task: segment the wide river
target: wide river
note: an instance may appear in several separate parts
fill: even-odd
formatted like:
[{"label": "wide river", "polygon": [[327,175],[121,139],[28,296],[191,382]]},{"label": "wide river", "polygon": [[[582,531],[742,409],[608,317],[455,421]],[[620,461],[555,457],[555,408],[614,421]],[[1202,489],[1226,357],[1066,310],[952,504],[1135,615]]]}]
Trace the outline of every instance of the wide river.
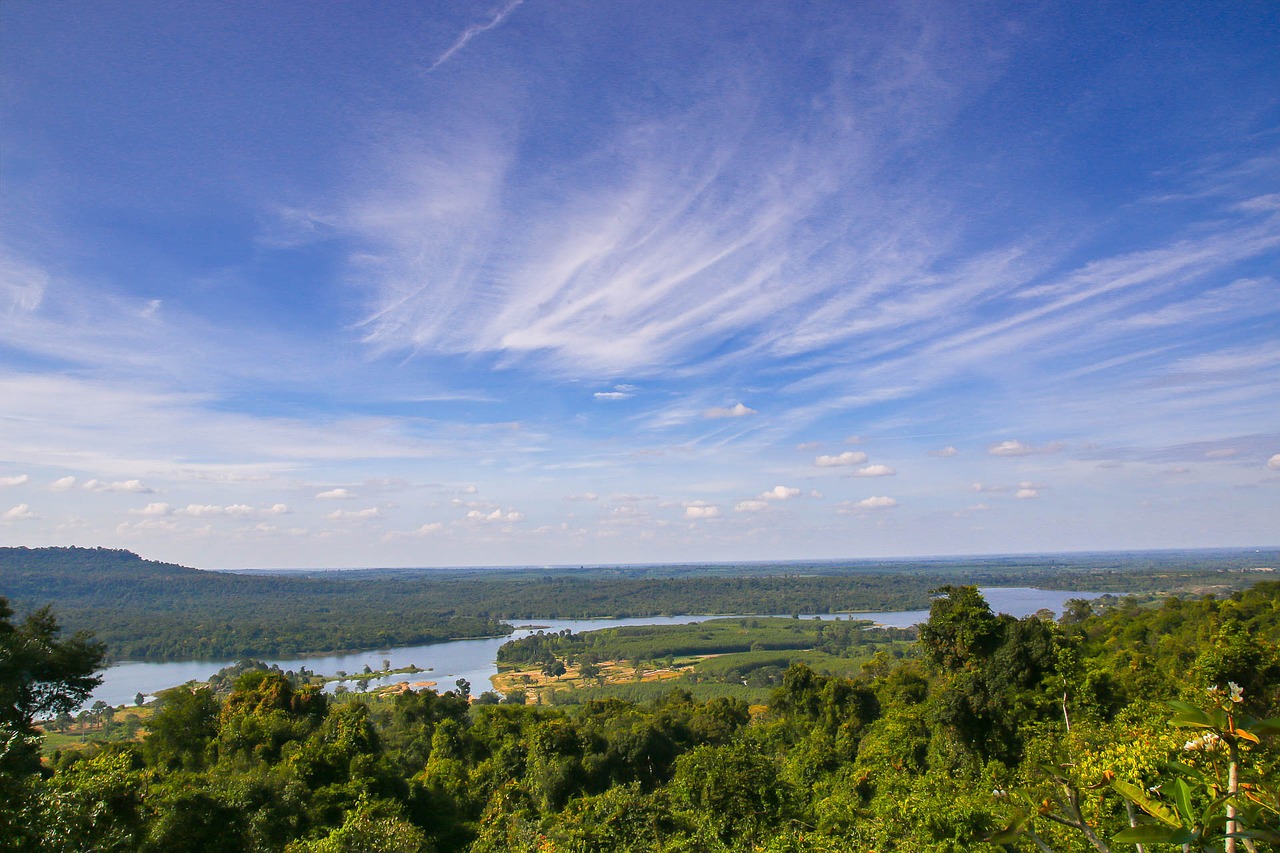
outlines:
[{"label": "wide river", "polygon": [[[573,620],[534,620],[529,624],[517,624],[514,634],[496,638],[456,640],[439,643],[351,653],[264,659],[287,670],[303,666],[316,673],[333,676],[342,671],[356,676],[367,666],[378,671],[389,660],[393,669],[416,665],[425,671],[414,675],[401,674],[370,680],[369,689],[406,680],[411,682],[434,681],[439,691],[454,689],[457,679],[468,680],[475,695],[491,687],[490,679],[497,673],[496,652],[503,643],[543,630],[551,633],[570,628],[574,633],[611,627],[633,625],[688,624],[722,616],[687,616]],[[192,681],[203,681],[233,661],[225,659],[159,663],[121,662],[106,669],[102,683],[85,704],[85,708],[99,699],[113,705],[132,704],[138,692],[150,697],[160,690]],[[992,610],[1021,618],[1046,608],[1060,614],[1064,602],[1073,598],[1093,598],[1098,594],[1021,588],[992,588],[980,589]],[[908,627],[928,619],[928,609],[857,614],[840,614],[803,617],[826,619],[870,619],[883,626]]]}]

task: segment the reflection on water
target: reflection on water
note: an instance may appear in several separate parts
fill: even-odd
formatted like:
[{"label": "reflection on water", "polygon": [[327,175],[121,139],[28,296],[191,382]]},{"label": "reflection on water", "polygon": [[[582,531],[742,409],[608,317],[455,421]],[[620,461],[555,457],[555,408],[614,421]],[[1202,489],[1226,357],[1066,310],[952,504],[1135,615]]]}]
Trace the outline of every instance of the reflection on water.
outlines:
[{"label": "reflection on water", "polygon": [[[417,665],[424,672],[369,679],[369,689],[405,681],[435,681],[440,692],[455,688],[457,679],[466,679],[476,694],[491,688],[490,678],[497,673],[496,652],[503,643],[541,631],[556,632],[566,629],[576,632],[631,625],[687,624],[720,617],[708,616],[659,616],[621,619],[539,620],[527,625],[521,622],[512,635],[495,638],[459,640],[433,644],[340,654],[264,659],[287,670],[303,667],[320,674],[336,675],[340,670],[358,678],[366,666],[379,671],[388,660],[392,670]],[[162,689],[192,681],[204,681],[233,660],[157,663],[123,662],[106,669],[103,682],[84,706],[101,699],[111,705],[132,704],[138,692],[149,696]],[[1099,594],[1018,588],[982,588],[982,592],[993,610],[1020,618],[1046,607],[1058,614],[1066,600],[1095,597]],[[912,610],[845,615],[841,614],[803,617],[826,619],[867,618],[887,627],[907,627],[925,620],[929,610]],[[353,678],[346,683],[355,690]]]}]

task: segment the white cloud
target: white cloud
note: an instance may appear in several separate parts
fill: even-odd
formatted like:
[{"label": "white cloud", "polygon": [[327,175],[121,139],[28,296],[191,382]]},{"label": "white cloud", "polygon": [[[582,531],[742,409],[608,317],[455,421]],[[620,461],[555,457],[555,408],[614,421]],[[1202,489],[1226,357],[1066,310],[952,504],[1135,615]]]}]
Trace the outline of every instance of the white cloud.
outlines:
[{"label": "white cloud", "polygon": [[709,419],[737,418],[751,415],[758,414],[757,410],[752,409],[739,402],[731,407],[713,407],[708,409],[703,412],[703,417]]},{"label": "white cloud", "polygon": [[470,520],[486,522],[496,522],[500,521],[509,522],[517,522],[523,520],[525,517],[523,513],[515,510],[509,510],[504,512],[500,509],[495,509],[488,513],[479,510],[472,510],[468,512],[466,518]]},{"label": "white cloud", "polygon": [[1213,459],[1221,459],[1234,457],[1237,453],[1237,450],[1233,448],[1218,448],[1220,449],[1209,450],[1204,454],[1206,458]]},{"label": "white cloud", "polygon": [[243,504],[228,505],[223,509],[228,516],[237,517],[246,517],[255,513],[254,507]]},{"label": "white cloud", "polygon": [[566,501],[577,502],[594,502],[598,500],[599,496],[597,493],[591,492],[584,492],[586,493],[569,495],[564,498]]},{"label": "white cloud", "polygon": [[1015,498],[1020,499],[1032,499],[1039,498],[1040,494],[1037,489],[1024,487],[1019,489],[1015,494]]},{"label": "white cloud", "polygon": [[292,512],[291,508],[287,505],[282,503],[276,503],[264,511],[268,514],[275,515],[291,514]]},{"label": "white cloud", "polygon": [[329,520],[367,520],[382,517],[382,510],[378,507],[370,507],[370,508],[359,510],[336,510],[325,515],[325,518]]},{"label": "white cloud", "polygon": [[853,476],[860,477],[879,477],[896,475],[897,471],[888,465],[880,464],[875,464],[857,470]]},{"label": "white cloud", "polygon": [[800,496],[802,491],[798,488],[779,485],[770,490],[763,493],[758,497],[764,500],[788,500]]},{"label": "white cloud", "polygon": [[872,496],[857,502],[843,501],[837,510],[841,514],[855,514],[863,512],[883,510],[894,508],[899,505],[896,499],[886,496]]},{"label": "white cloud", "polygon": [[1006,492],[1011,489],[1007,486],[987,484],[979,481],[971,484],[971,489],[976,492],[991,493],[997,493]]},{"label": "white cloud", "polygon": [[84,484],[83,488],[90,491],[99,492],[117,492],[141,494],[153,494],[155,490],[136,479],[132,479],[124,481],[108,482],[95,479],[91,479]]},{"label": "white cloud", "polygon": [[844,437],[844,443],[849,444],[857,445],[863,442],[862,436],[855,434]]},{"label": "white cloud", "polygon": [[736,504],[734,508],[734,512],[758,512],[767,510],[770,504],[764,500],[745,500]]},{"label": "white cloud", "polygon": [[958,452],[954,446],[949,445],[938,449],[929,451],[927,455],[944,458],[956,456]]},{"label": "white cloud", "polygon": [[716,518],[720,516],[720,508],[714,505],[697,504],[685,505],[684,518],[692,520]]},{"label": "white cloud", "polygon": [[806,452],[818,449],[821,445],[821,443],[816,441],[808,441],[796,445],[796,450],[802,452]]},{"label": "white cloud", "polygon": [[172,508],[168,503],[160,502],[154,502],[148,504],[141,509],[129,509],[130,514],[146,516],[167,516],[172,512]]},{"label": "white cloud", "polygon": [[400,539],[410,537],[422,537],[442,532],[446,529],[444,524],[439,522],[427,523],[414,530],[406,531],[389,531],[384,534],[382,538],[382,542],[390,542]]},{"label": "white cloud", "polygon": [[215,505],[206,505],[190,504],[186,507],[178,511],[179,514],[195,517],[200,517],[212,515],[221,515],[224,511],[223,507]]},{"label": "white cloud", "polygon": [[867,461],[867,453],[860,451],[846,451],[836,455],[820,455],[814,459],[814,465],[818,467],[832,467],[847,466],[861,464]]},{"label": "white cloud", "polygon": [[339,487],[330,490],[319,492],[314,496],[318,499],[326,500],[343,499],[351,499],[357,496],[346,488]]},{"label": "white cloud", "polygon": [[1267,465],[1271,470],[1280,470],[1280,453],[1277,453],[1269,458]]},{"label": "white cloud", "polygon": [[26,484],[29,480],[29,475],[25,474],[12,476],[0,477],[0,486],[14,486]]},{"label": "white cloud", "polygon": [[75,487],[77,480],[75,476],[67,476],[55,480],[49,487],[51,491],[66,491]]},{"label": "white cloud", "polygon": [[1034,448],[1017,440],[1010,439],[1002,441],[989,447],[988,450],[989,455],[1009,457],[1030,455],[1035,452]]},{"label": "white cloud", "polygon": [[6,521],[39,519],[40,516],[32,512],[27,503],[21,503],[5,512],[0,518]]},{"label": "white cloud", "polygon": [[633,395],[629,393],[620,391],[612,391],[608,392],[595,392],[593,396],[595,400],[608,402],[625,400],[631,398]]}]

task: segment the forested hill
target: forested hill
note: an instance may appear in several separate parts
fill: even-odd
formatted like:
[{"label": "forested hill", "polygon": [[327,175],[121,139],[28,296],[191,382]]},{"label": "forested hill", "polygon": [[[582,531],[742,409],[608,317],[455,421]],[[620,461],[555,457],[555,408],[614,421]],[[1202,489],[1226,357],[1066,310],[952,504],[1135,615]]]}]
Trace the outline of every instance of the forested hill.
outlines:
[{"label": "forested hill", "polygon": [[128,551],[84,548],[0,548],[0,591],[20,612],[51,604],[64,628],[93,631],[117,658],[152,659],[268,657],[349,649],[366,649],[508,632],[502,620],[702,614],[802,614],[927,608],[930,590],[952,582],[1117,592],[1225,592],[1259,579],[1255,568],[1280,563],[1280,552],[1228,552],[1091,555],[884,562],[628,567],[540,570],[389,570],[247,573],[204,571],[144,559]]},{"label": "forested hill", "polygon": [[8,598],[19,612],[50,604],[65,630],[89,630],[106,643],[115,658],[155,660],[271,656],[413,644],[507,633],[511,629],[497,620],[460,613],[433,598],[422,585],[399,582],[368,584],[350,579],[244,575],[206,571],[146,560],[128,551],[80,548],[0,548],[0,596]]}]

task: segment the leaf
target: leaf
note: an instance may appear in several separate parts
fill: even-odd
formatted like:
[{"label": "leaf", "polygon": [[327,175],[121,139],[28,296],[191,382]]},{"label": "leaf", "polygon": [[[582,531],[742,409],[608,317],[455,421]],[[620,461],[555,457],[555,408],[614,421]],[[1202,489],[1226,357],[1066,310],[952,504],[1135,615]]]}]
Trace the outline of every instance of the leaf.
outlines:
[{"label": "leaf", "polygon": [[1227,732],[1243,740],[1251,742],[1256,744],[1260,743],[1259,738],[1254,734],[1246,730],[1238,728],[1234,728]]},{"label": "leaf", "polygon": [[1117,843],[1150,844],[1158,843],[1187,844],[1194,842],[1196,838],[1195,834],[1180,827],[1167,827],[1155,825],[1144,825],[1127,829],[1112,836],[1112,840]]},{"label": "leaf", "polygon": [[1198,769],[1178,761],[1174,760],[1166,762],[1167,769],[1171,770],[1182,776],[1190,778],[1202,784],[1205,784],[1205,774]]},{"label": "leaf", "polygon": [[1194,715],[1190,714],[1176,714],[1170,719],[1170,723],[1175,726],[1185,727],[1208,728],[1216,728],[1212,721],[1202,712],[1198,712]]},{"label": "leaf", "polygon": [[986,838],[986,842],[999,845],[1011,844],[1021,836],[1024,828],[1030,819],[1030,814],[1024,811],[1018,811],[1013,820],[1005,829]]},{"label": "leaf", "polygon": [[1161,803],[1148,796],[1140,787],[1117,779],[1112,781],[1112,786],[1116,791],[1151,815],[1170,827],[1181,828],[1182,824],[1178,819],[1178,815]]},{"label": "leaf", "polygon": [[1190,789],[1185,780],[1179,778],[1174,781],[1173,792],[1174,800],[1181,816],[1183,825],[1194,824],[1194,819],[1191,803],[1191,794]]},{"label": "leaf", "polygon": [[1253,724],[1250,728],[1255,734],[1262,735],[1269,735],[1280,734],[1280,717],[1274,717]]},{"label": "leaf", "polygon": [[1178,700],[1169,700],[1167,703],[1182,715],[1199,715],[1204,716],[1207,722],[1207,716],[1203,710],[1192,704]]}]

